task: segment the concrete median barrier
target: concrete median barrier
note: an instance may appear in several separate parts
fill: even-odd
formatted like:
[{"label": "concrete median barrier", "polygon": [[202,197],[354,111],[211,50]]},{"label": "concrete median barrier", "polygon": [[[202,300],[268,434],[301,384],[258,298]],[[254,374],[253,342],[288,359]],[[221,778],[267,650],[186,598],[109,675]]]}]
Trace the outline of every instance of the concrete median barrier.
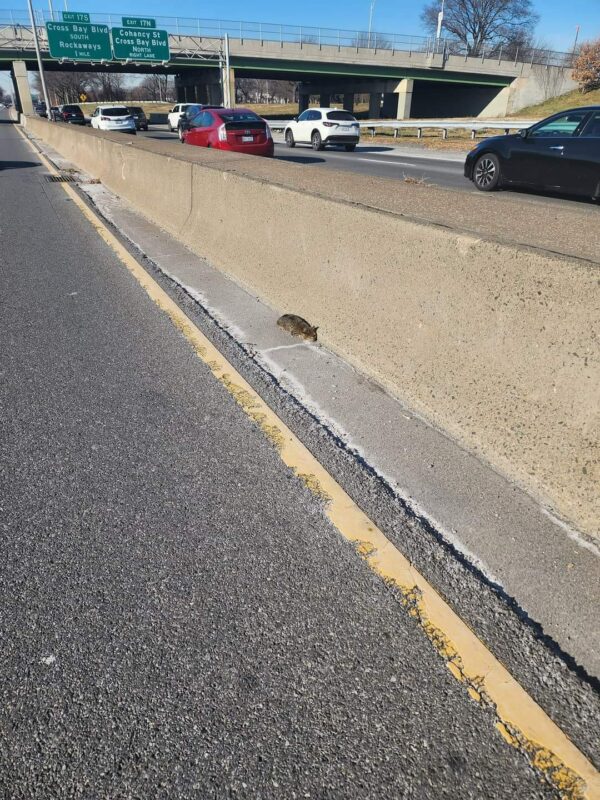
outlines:
[{"label": "concrete median barrier", "polygon": [[[320,339],[366,373],[371,374],[407,404],[528,491],[578,529],[598,537],[600,468],[598,447],[600,424],[600,266],[589,259],[568,257],[543,249],[477,236],[460,229],[408,217],[390,207],[375,207],[373,181],[353,175],[338,178],[343,189],[329,190],[336,173],[324,170],[309,179],[294,165],[192,148],[176,149],[172,142],[133,139],[27,118],[26,127],[83,170],[98,178],[149,218],[281,311],[297,313],[319,326]],[[427,202],[434,208],[440,190],[429,186]],[[419,187],[401,185],[402,191],[419,191]]]}]

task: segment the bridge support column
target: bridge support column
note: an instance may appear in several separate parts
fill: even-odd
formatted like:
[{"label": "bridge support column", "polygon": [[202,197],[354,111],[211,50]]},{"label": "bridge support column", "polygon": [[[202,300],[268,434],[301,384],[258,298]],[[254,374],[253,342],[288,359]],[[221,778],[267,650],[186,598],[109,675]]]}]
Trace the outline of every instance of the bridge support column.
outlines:
[{"label": "bridge support column", "polygon": [[321,92],[319,97],[320,97],[319,103],[321,107],[329,107],[331,102],[331,97],[330,93],[326,92]]},{"label": "bridge support column", "polygon": [[299,96],[299,115],[305,111],[309,108],[310,96],[309,94],[304,94],[300,93]]},{"label": "bridge support column", "polygon": [[396,92],[398,96],[397,104],[396,117],[398,120],[409,119],[411,116],[411,109],[414,80],[412,79],[403,79],[398,85]]},{"label": "bridge support column", "polygon": [[216,105],[223,102],[219,69],[191,69],[175,76],[175,83],[177,102],[199,103]]},{"label": "bridge support column", "polygon": [[[223,79],[223,104],[234,108],[236,104],[235,81],[235,69],[230,67],[228,76],[226,69],[223,67],[222,81]],[[229,97],[227,97],[227,92],[229,93]]]},{"label": "bridge support column", "polygon": [[369,119],[379,119],[381,115],[381,92],[376,92],[369,95]]},{"label": "bridge support column", "polygon": [[15,104],[21,113],[33,115],[33,106],[29,84],[26,63],[23,61],[13,61],[11,70],[15,92]]},{"label": "bridge support column", "polygon": [[343,98],[343,106],[344,110],[350,112],[348,113],[353,113],[354,109],[354,93],[344,93]]}]

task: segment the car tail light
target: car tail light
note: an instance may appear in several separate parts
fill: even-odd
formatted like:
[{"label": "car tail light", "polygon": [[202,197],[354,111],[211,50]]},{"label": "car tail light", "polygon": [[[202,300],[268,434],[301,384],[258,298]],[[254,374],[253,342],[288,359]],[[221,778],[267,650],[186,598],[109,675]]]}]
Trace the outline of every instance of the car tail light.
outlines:
[{"label": "car tail light", "polygon": [[218,132],[218,137],[219,141],[227,141],[227,134],[226,125],[224,124],[219,127]]},{"label": "car tail light", "polygon": [[336,123],[332,122],[328,122],[326,121],[322,124],[326,127],[335,127],[336,125]]},{"label": "car tail light", "polygon": [[111,118],[110,117],[102,116],[99,118],[103,121],[110,121]]},{"label": "car tail light", "polygon": [[270,128],[268,124],[265,127],[265,135],[267,140],[271,140],[272,138],[272,133]]}]

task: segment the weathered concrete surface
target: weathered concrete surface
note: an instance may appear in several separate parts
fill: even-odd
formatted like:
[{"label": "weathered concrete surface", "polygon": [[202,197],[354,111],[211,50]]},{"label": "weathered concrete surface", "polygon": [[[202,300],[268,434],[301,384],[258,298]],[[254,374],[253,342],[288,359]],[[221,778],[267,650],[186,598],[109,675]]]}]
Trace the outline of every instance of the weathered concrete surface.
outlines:
[{"label": "weathered concrete surface", "polygon": [[[140,142],[28,119],[29,128],[152,219],[281,310],[295,311],[319,325],[322,341],[386,385],[405,402],[587,533],[599,534],[598,452],[600,403],[598,265],[545,250],[519,247],[508,241],[511,220],[519,213],[519,202],[486,205],[504,211],[504,221],[481,219],[486,200],[430,188],[414,187],[338,174],[334,190],[317,175],[308,176],[292,166],[189,148],[165,159],[161,142]],[[516,228],[516,238],[531,245],[542,236],[550,249],[573,253],[573,241],[578,242],[576,254],[599,260],[598,228],[588,224],[596,209],[556,211],[560,221],[530,219]],[[476,218],[476,226],[503,230],[502,242],[480,238],[457,224]],[[422,222],[425,215],[438,224],[446,207],[446,227]],[[574,238],[566,242],[561,231],[573,222]],[[403,214],[413,204],[412,219]]]}]

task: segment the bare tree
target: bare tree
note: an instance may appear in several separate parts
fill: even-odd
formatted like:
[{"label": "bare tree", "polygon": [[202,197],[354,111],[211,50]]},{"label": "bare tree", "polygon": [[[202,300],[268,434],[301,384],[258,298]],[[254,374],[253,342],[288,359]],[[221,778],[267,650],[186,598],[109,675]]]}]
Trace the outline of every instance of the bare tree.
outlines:
[{"label": "bare tree", "polygon": [[130,91],[130,96],[142,100],[151,100],[165,102],[170,102],[174,100],[174,77],[167,74],[161,74],[155,73],[144,76],[140,83]]},{"label": "bare tree", "polygon": [[90,88],[95,100],[101,102],[123,102],[126,98],[126,93],[124,75],[119,73],[99,72],[95,73],[90,73]]},{"label": "bare tree", "polygon": [[[80,95],[84,94],[89,95],[95,73],[85,72],[48,71],[45,73],[50,102],[56,105],[80,102]],[[41,82],[39,77],[39,73],[35,73],[33,81],[34,89],[41,94]]]},{"label": "bare tree", "polygon": [[392,50],[392,42],[386,35],[375,32],[362,31],[357,33],[357,35],[351,42],[351,46],[362,48],[370,48],[384,50]]},{"label": "bare tree", "polygon": [[[468,55],[478,55],[485,51],[497,50],[520,43],[530,42],[538,17],[534,11],[531,0],[446,0],[443,21],[444,33],[459,41]],[[439,0],[433,0],[424,7],[421,18],[427,30],[432,34],[436,33],[440,8]]]},{"label": "bare tree", "polygon": [[297,83],[293,81],[246,78],[241,78],[236,81],[236,101],[242,103],[276,103],[293,102],[297,97]]}]

